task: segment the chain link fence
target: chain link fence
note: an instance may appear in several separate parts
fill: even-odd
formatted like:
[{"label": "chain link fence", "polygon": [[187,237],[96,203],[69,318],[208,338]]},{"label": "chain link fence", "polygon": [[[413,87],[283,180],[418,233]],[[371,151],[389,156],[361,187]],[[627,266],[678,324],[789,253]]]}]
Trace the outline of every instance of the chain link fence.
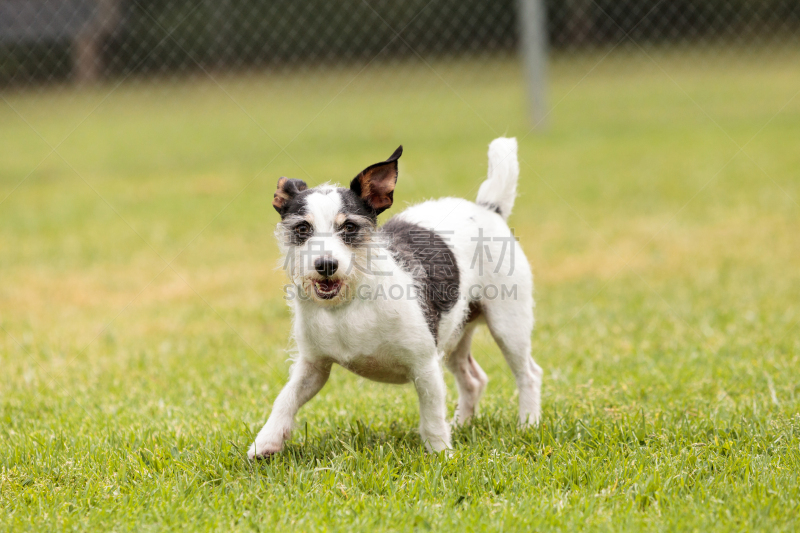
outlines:
[{"label": "chain link fence", "polygon": [[493,63],[517,56],[524,28],[518,15],[527,3],[540,4],[546,14],[545,33],[551,59],[617,47],[681,47],[699,50],[714,48],[716,56],[734,50],[733,56],[753,47],[788,48],[796,46],[800,37],[800,3],[796,0],[518,0],[411,0],[406,2],[343,0],[293,2],[289,0],[133,0],[6,0],[0,4],[0,87],[24,88],[57,83],[85,83],[134,77],[177,77],[200,74],[305,71],[396,62],[414,63],[469,58],[476,76],[491,74]]}]

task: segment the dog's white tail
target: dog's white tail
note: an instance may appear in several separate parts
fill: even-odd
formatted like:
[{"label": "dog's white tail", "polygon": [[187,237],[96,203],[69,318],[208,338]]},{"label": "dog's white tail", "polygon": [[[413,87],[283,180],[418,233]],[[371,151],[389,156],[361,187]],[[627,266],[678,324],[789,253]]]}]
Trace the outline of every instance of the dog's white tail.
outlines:
[{"label": "dog's white tail", "polygon": [[481,185],[477,197],[476,203],[499,213],[503,218],[507,220],[512,210],[516,195],[516,189],[519,173],[519,164],[517,158],[517,138],[500,138],[494,139],[490,144],[488,154],[488,178]]}]

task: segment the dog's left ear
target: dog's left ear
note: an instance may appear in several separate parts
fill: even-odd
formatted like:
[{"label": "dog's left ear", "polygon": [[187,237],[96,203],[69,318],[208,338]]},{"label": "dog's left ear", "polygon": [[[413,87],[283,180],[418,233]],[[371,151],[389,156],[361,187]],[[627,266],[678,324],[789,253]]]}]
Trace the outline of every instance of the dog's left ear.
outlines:
[{"label": "dog's left ear", "polygon": [[350,189],[378,214],[389,208],[393,203],[393,194],[398,175],[398,160],[402,154],[403,148],[401,144],[386,161],[374,164],[366,168],[353,179],[350,185]]},{"label": "dog's left ear", "polygon": [[272,205],[281,216],[283,218],[285,214],[287,202],[300,192],[307,189],[307,185],[304,181],[297,179],[291,179],[284,177],[278,179],[277,187],[272,204]]}]

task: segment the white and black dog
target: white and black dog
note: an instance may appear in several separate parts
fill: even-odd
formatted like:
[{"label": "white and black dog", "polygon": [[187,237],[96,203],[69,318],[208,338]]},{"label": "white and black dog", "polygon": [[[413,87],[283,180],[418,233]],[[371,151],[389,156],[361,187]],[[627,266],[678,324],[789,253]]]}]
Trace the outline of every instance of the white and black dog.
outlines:
[{"label": "white and black dog", "polygon": [[523,426],[539,422],[542,370],[531,358],[531,335],[534,324],[533,277],[524,254],[506,222],[514,203],[519,170],[516,139],[500,138],[490,143],[488,177],[479,190],[476,203],[456,198],[444,198],[413,205],[378,228],[377,216],[392,205],[402,146],[387,160],[367,167],[352,180],[348,189],[325,184],[311,189],[302,180],[280,178],[273,205],[282,218],[275,231],[285,256],[285,268],[292,282],[286,289],[294,311],[293,335],[298,349],[289,381],[274,402],[271,414],[248,451],[249,458],[262,458],[280,451],[290,435],[297,410],[322,389],[335,363],[363,377],[387,383],[414,383],[420,403],[420,436],[430,452],[451,448],[450,426],[446,420],[446,390],[440,359],[455,376],[460,394],[453,423],[462,425],[472,417],[489,378],[471,355],[471,339],[478,323],[486,323],[516,378],[519,395],[519,420]]}]

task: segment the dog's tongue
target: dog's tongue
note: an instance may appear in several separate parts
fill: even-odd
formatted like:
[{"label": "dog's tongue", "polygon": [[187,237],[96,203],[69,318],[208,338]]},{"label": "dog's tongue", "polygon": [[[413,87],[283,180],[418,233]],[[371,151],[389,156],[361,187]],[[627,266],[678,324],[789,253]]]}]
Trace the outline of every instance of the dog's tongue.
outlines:
[{"label": "dog's tongue", "polygon": [[318,284],[321,290],[328,292],[332,291],[338,285],[337,281],[329,279],[324,279],[320,281],[319,280]]}]

